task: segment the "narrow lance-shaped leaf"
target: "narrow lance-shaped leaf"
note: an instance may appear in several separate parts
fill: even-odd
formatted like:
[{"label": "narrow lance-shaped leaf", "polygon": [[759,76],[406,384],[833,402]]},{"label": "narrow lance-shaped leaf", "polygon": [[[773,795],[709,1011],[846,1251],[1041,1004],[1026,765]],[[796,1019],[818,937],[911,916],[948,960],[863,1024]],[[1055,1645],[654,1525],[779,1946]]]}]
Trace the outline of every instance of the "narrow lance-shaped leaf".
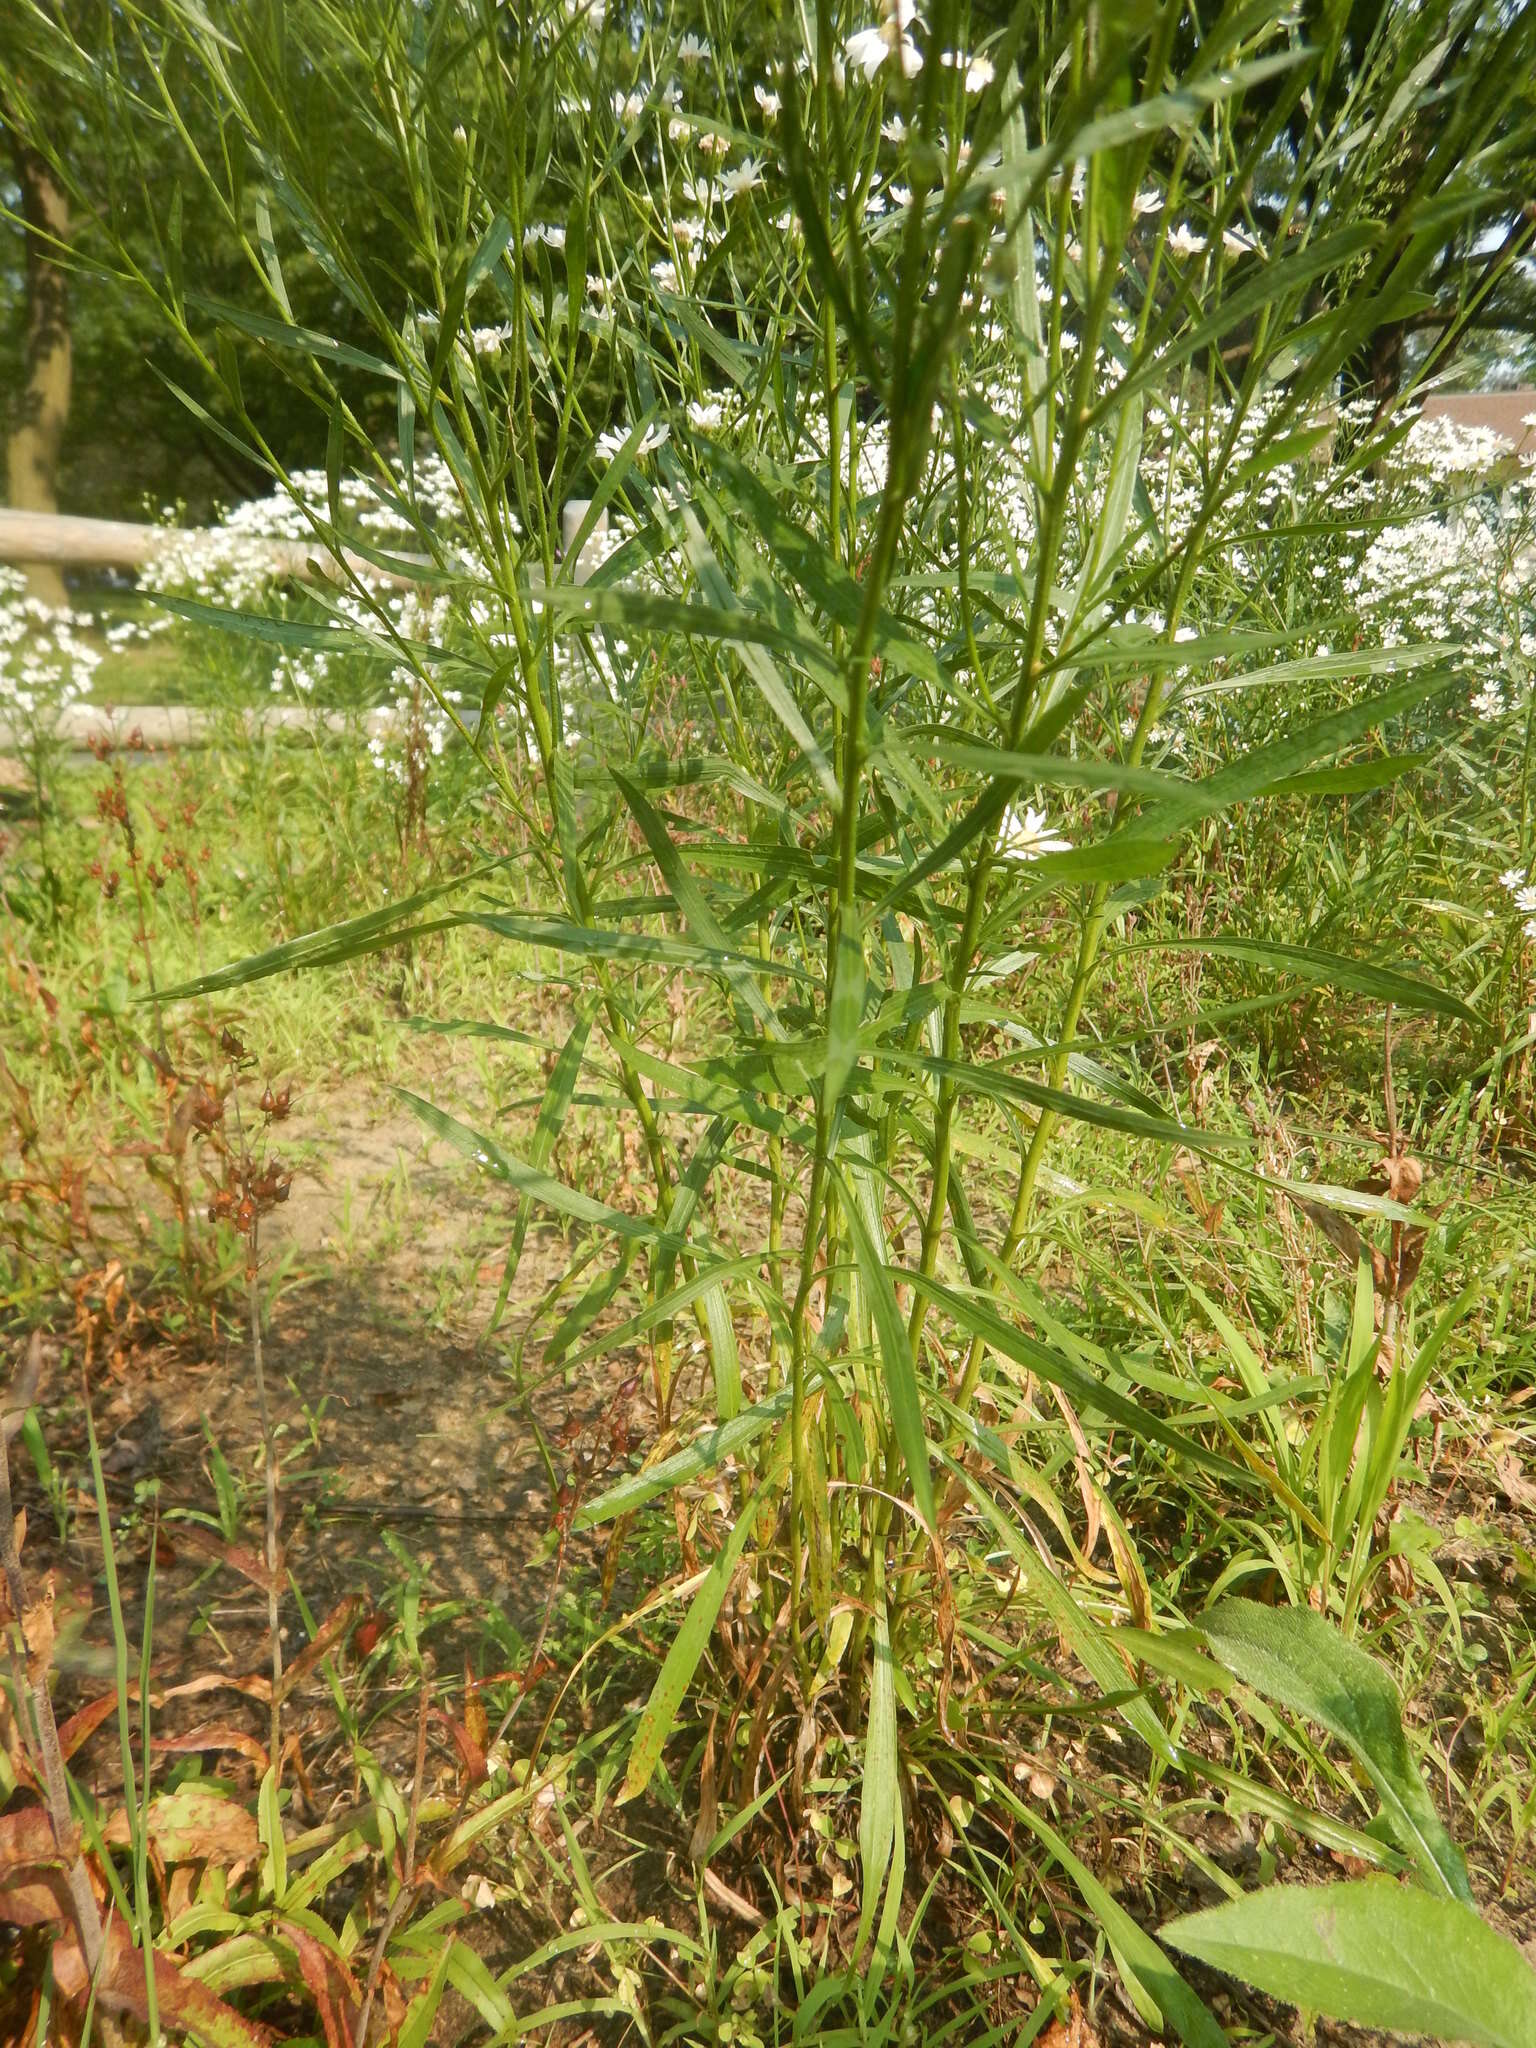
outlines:
[{"label": "narrow lance-shaped leaf", "polygon": [[1160,2031],[1164,2023],[1171,2023],[1186,2048],[1229,2048],[1227,2035],[1205,2003],[1189,1988],[1152,1936],[1148,1935],[1042,1816],[1004,1784],[999,1791],[1006,1807],[1058,1860],[1105,1933],[1123,1977],[1156,2006],[1156,2013],[1142,2015]]},{"label": "narrow lance-shaped leaf", "polygon": [[857,1063],[859,1029],[862,1018],[867,978],[862,936],[851,908],[839,936],[835,959],[834,977],[827,1012],[827,1046],[824,1079],[825,1101],[828,1114],[839,1099]]},{"label": "narrow lance-shaped leaf", "polygon": [[[531,1166],[545,1171],[568,1112],[582,1065],[596,1006],[590,1003],[580,1008],[550,1074],[529,1148]],[[499,1326],[520,1262],[533,1209],[533,1198],[526,1194],[520,1203],[490,1324],[492,1332]]]},{"label": "narrow lance-shaped leaf", "polygon": [[[696,938],[727,957],[732,953],[731,942],[712,911],[698,883],[688,871],[663,819],[641,789],[625,775],[614,769],[613,778],[642,831],[676,905]],[[731,987],[771,1035],[782,1035],[770,1004],[762,992],[757,975],[745,965],[733,961],[724,969]]]},{"label": "narrow lance-shaped leaf", "polygon": [[845,1222],[852,1240],[861,1280],[870,1300],[893,1426],[919,1513],[930,1533],[937,1528],[928,1443],[923,1427],[921,1400],[907,1327],[896,1300],[891,1274],[873,1244],[857,1192],[846,1177],[839,1174]]},{"label": "narrow lance-shaped leaf", "polygon": [[904,1839],[897,1752],[897,1703],[892,1646],[886,1601],[883,1587],[875,1604],[872,1634],[872,1651],[858,1833],[862,1880],[860,1919],[855,1944],[855,1955],[861,1955],[874,1925],[881,1897],[888,1887],[898,1907],[904,1870]]},{"label": "narrow lance-shaped leaf", "polygon": [[1318,949],[1280,941],[1236,936],[1145,940],[1125,951],[1175,950],[1236,959],[1277,972],[1291,973],[1311,983],[1347,989],[1405,1009],[1426,1011],[1478,1024],[1478,1014],[1454,995],[1410,973]]},{"label": "narrow lance-shaped leaf", "polygon": [[620,1801],[630,1801],[644,1792],[654,1774],[664,1746],[675,1725],[678,1711],[711,1635],[732,1574],[752,1532],[757,1516],[745,1506],[729,1536],[719,1549],[668,1652],[637,1726],[628,1762]]},{"label": "narrow lance-shaped leaf", "polygon": [[540,1204],[575,1221],[611,1231],[617,1235],[676,1251],[688,1248],[684,1241],[659,1230],[653,1223],[614,1208],[568,1186],[504,1150],[493,1138],[463,1123],[408,1090],[397,1089],[398,1097],[436,1134],[493,1177],[511,1185]]},{"label": "narrow lance-shaped leaf", "polygon": [[620,1481],[578,1507],[572,1523],[577,1531],[597,1526],[634,1511],[652,1499],[715,1468],[756,1439],[767,1428],[790,1413],[791,1391],[784,1389],[752,1405],[730,1421],[713,1428],[687,1448]]}]

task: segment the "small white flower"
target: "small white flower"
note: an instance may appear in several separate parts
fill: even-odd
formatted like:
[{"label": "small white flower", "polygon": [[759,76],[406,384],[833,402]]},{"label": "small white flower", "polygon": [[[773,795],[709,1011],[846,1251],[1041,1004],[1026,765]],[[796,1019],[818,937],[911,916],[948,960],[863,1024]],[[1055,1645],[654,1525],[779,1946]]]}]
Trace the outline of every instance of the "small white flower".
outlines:
[{"label": "small white flower", "polygon": [[687,413],[690,424],[697,429],[708,430],[719,428],[724,422],[724,408],[720,401],[693,400],[688,404]]},{"label": "small white flower", "polygon": [[[669,439],[670,427],[666,422],[656,422],[649,427],[642,437],[635,452],[637,458],[650,453],[664,444]],[[596,452],[610,462],[616,457],[628,438],[628,431],[615,428],[600,434],[596,442]]]},{"label": "small white flower", "polygon": [[668,140],[674,143],[686,142],[692,132],[691,124],[686,120],[675,116],[669,119],[667,130]]},{"label": "small white flower", "polygon": [[984,90],[995,79],[995,68],[991,61],[983,56],[972,56],[960,51],[946,50],[941,55],[941,61],[946,67],[965,71],[964,88],[967,94],[974,95]]},{"label": "small white flower", "polygon": [[680,62],[690,67],[707,60],[710,54],[707,41],[692,33],[684,35],[679,45],[677,54]]},{"label": "small white flower", "polygon": [[771,122],[777,118],[781,108],[781,99],[779,94],[764,88],[760,83],[754,86],[754,97],[766,121]]},{"label": "small white flower", "polygon": [[907,124],[898,113],[883,122],[881,132],[884,139],[893,144],[899,146],[905,143],[908,133]]},{"label": "small white flower", "polygon": [[651,266],[651,275],[656,284],[663,290],[677,294],[681,288],[679,273],[674,263],[667,259],[662,259]]},{"label": "small white flower", "polygon": [[845,40],[844,49],[848,64],[863,72],[866,82],[872,82],[890,54],[882,31],[876,27],[854,32]]},{"label": "small white flower", "polygon": [[764,182],[760,160],[754,157],[749,157],[723,174],[722,185],[726,196],[731,199],[737,199],[762,186]]},{"label": "small white flower", "polygon": [[908,32],[917,18],[914,0],[889,0],[882,8],[883,20],[878,27],[857,31],[845,39],[844,52],[849,62],[864,73],[866,82],[872,82],[887,58],[895,55],[904,77],[911,78],[922,69],[923,57]]},{"label": "small white flower", "polygon": [[645,110],[646,100],[643,92],[633,91],[627,94],[617,88],[613,95],[613,110],[616,116],[627,124],[632,125],[640,120]]},{"label": "small white flower", "polygon": [[1182,257],[1197,257],[1205,252],[1205,240],[1185,223],[1178,223],[1170,232],[1167,239],[1167,246],[1174,255]]},{"label": "small white flower", "polygon": [[697,146],[701,153],[707,156],[725,157],[731,146],[730,139],[724,135],[708,131],[698,133]]},{"label": "small white flower", "polygon": [[1003,858],[1031,860],[1045,854],[1059,853],[1071,850],[1071,842],[1052,831],[1045,813],[1026,804],[1021,817],[1016,806],[1010,806],[1003,818],[999,852]]},{"label": "small white flower", "polygon": [[523,245],[526,250],[541,242],[557,252],[563,250],[566,243],[566,230],[564,226],[552,223],[543,222],[531,224],[524,229]]},{"label": "small white flower", "polygon": [[1513,901],[1515,909],[1523,915],[1536,914],[1536,885],[1528,884],[1513,892]]}]

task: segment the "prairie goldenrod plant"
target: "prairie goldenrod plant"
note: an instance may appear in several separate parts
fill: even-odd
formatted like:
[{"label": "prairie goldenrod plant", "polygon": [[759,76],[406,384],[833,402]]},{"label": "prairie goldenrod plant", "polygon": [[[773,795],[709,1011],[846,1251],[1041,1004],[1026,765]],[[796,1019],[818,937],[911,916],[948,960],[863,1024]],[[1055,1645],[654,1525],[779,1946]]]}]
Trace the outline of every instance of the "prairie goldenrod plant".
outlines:
[{"label": "prairie goldenrod plant", "polygon": [[[1530,992],[1530,468],[1413,416],[1412,401],[1534,232],[1507,183],[1531,76],[1536,15],[1429,4],[1362,31],[1347,9],[1074,5],[645,10],[370,0],[220,10],[161,0],[75,42],[40,8],[30,33],[96,123],[121,191],[167,150],[248,259],[248,297],[210,297],[175,200],[141,191],[155,249],[117,248],[116,284],[152,297],[186,361],[186,402],[267,473],[315,567],[302,593],[259,577],[230,605],[172,564],[158,579],[182,621],[228,628],[301,695],[344,666],[462,773],[465,817],[516,825],[516,850],[167,992],[166,1002],[465,930],[564,979],[569,1009],[524,1143],[412,1093],[411,1107],[506,1211],[505,1304],[536,1217],[564,1226],[569,1268],[546,1298],[560,1370],[631,1349],[643,1355],[650,1436],[556,1477],[556,1543],[673,1511],[681,1561],[618,1626],[666,1636],[621,1750],[620,1803],[700,1774],[695,1860],[709,1863],[719,1810],[800,1812],[820,1758],[846,1766],[845,1860],[859,1871],[834,1994],[807,1995],[798,1950],[772,1965],[855,2037],[905,2011],[921,1914],[913,1844],[944,1841],[999,1912],[1001,1873],[1038,1853],[1082,1891],[1143,2023],[1204,2045],[1226,2038],[1209,2006],[1065,1842],[1017,1761],[1032,1712],[1102,1713],[1148,1774],[1230,1793],[1241,1777],[1191,1736],[1202,1690],[1251,1694],[1327,1730],[1381,1804],[1380,1856],[1354,1831],[1346,1850],[1419,1881],[1339,1883],[1328,1924],[1288,1885],[1173,1923],[1167,1945],[1340,2017],[1515,2043],[1536,1994],[1519,1956],[1470,1909],[1467,1870],[1407,1748],[1393,1688],[1351,1636],[1391,1557],[1390,1497],[1422,1386],[1466,1305],[1411,1293],[1427,1229],[1392,1077],[1450,1096],[1527,1035]],[[1157,1228],[1149,1172],[1186,1183],[1223,1258],[1223,1207],[1307,1216],[1351,1268],[1325,1372],[1278,1380],[1214,1297],[1207,1317],[1232,1369],[1197,1379],[1161,1325],[1151,1269],[1102,1275],[1131,1333],[1097,1336],[1050,1260],[1063,1216],[1117,1215]],[[1313,798],[1389,806],[1417,774],[1496,777],[1511,793],[1506,844],[1480,854],[1488,904],[1450,976],[1422,971],[1414,892],[1337,890],[1298,936],[1279,822]],[[1199,1088],[1239,1016],[1251,1030],[1319,1001],[1362,1020],[1391,1103],[1375,1173],[1353,1187],[1311,1175],[1239,1097]],[[243,364],[281,362],[326,423],[325,473],[295,474],[244,395]],[[597,1105],[625,1136],[623,1200],[557,1171],[578,1108]],[[1407,376],[1383,392],[1371,368],[1450,261],[1466,283]],[[345,150],[389,224],[387,261],[363,246],[332,159]],[[298,267],[327,279],[335,332],[296,321],[287,279]],[[1119,1140],[1117,1183],[1073,1177],[1083,1133]],[[1391,1961],[1430,1944],[1457,1960],[1433,1991]],[[1127,1505],[1167,1490],[1181,1559]],[[1016,1928],[1010,1967],[1049,1991],[1052,1971]],[[491,1019],[421,1021],[519,1041],[512,1009]],[[1154,1054],[1187,1045],[1188,1094]]]}]

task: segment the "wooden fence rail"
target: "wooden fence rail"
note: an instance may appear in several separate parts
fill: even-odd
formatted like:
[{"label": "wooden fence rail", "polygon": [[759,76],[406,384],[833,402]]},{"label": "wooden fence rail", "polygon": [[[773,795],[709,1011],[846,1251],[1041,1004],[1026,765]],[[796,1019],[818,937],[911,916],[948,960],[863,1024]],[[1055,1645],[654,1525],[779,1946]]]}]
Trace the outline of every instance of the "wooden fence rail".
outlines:
[{"label": "wooden fence rail", "polygon": [[[220,529],[183,530],[125,521],[27,511],[0,507],[0,563],[140,571],[169,545],[214,546],[226,538]],[[362,557],[343,548],[339,559],[317,542],[242,537],[240,545],[267,556],[276,573],[304,581],[317,567],[334,576],[340,565],[393,587],[407,587],[412,579],[383,572]],[[570,500],[562,509],[562,541],[569,548],[587,511],[588,500]],[[576,580],[583,580],[597,558],[596,545],[607,530],[607,512],[601,513],[576,571]],[[408,563],[416,558],[400,554],[399,559]]]},{"label": "wooden fence rail", "polygon": [[[218,529],[182,530],[124,521],[0,508],[0,563],[141,571],[168,545],[216,544],[224,537]],[[73,706],[61,715],[56,732],[66,745],[83,753],[97,740],[119,744],[135,730],[148,748],[196,747],[229,730],[229,717],[193,707],[157,705],[110,706],[87,703]],[[251,538],[240,544],[266,553],[276,574],[306,581],[319,570],[334,577],[341,566],[396,587],[407,587],[410,578],[386,576],[363,558],[343,550],[340,560],[314,542]],[[342,714],[303,707],[260,705],[243,714],[251,739],[282,732],[317,734],[346,731],[349,722]],[[582,582],[597,563],[609,520],[602,512],[574,572]],[[588,510],[588,500],[571,500],[562,509],[562,540],[570,548]],[[369,734],[387,734],[399,721],[395,712],[385,707],[366,714]],[[0,717],[0,751],[15,750],[21,740]]]}]

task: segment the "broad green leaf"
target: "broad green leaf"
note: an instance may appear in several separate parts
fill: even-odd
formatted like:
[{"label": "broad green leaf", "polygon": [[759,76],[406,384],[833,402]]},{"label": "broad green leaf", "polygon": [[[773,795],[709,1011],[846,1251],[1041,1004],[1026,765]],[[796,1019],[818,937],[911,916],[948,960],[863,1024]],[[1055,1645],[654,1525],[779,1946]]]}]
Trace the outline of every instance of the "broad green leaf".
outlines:
[{"label": "broad green leaf", "polygon": [[1381,1665],[1322,1617],[1304,1608],[1274,1608],[1230,1598],[1217,1604],[1199,1624],[1214,1653],[1231,1672],[1264,1698],[1320,1725],[1346,1746],[1374,1785],[1397,1842],[1418,1864],[1421,1880],[1428,1889],[1462,1902],[1471,1897],[1464,1860],[1434,1808],[1406,1743],[1397,1688]]},{"label": "broad green leaf", "polygon": [[1164,1941],[1288,2004],[1347,2023],[1480,2048],[1528,2048],[1536,2039],[1536,1976],[1516,1945],[1487,1925],[1470,1905],[1379,1877],[1317,1886],[1274,1885],[1226,1904],[1167,1922],[1160,1931]]}]

